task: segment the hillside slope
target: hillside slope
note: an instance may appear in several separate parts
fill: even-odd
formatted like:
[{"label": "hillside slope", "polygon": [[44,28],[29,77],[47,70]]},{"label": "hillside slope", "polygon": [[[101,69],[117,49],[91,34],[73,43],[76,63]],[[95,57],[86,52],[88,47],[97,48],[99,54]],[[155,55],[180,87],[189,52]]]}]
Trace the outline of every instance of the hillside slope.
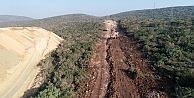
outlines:
[{"label": "hillside slope", "polygon": [[194,6],[178,6],[176,7],[169,7],[165,8],[153,9],[140,10],[132,11],[124,12],[116,14],[111,15],[111,19],[112,18],[117,20],[126,18],[135,19],[144,19],[155,18],[159,19],[164,18],[162,19],[171,18],[179,18],[194,17]]},{"label": "hillside slope", "polygon": [[44,29],[49,30],[56,29],[56,27],[61,27],[59,26],[69,23],[67,24],[74,22],[84,22],[95,21],[99,21],[105,18],[103,17],[99,17],[83,14],[68,14],[70,15],[65,15],[52,17],[41,19],[29,21],[18,22],[14,22],[0,23],[0,27],[21,27],[26,26],[30,27],[32,26],[44,28]]},{"label": "hillside slope", "polygon": [[0,15],[0,23],[7,22],[20,21],[26,21],[33,20],[33,18],[32,18],[21,16],[7,15]]},{"label": "hillside slope", "polygon": [[20,97],[23,93],[24,91],[30,87],[32,82],[36,75],[39,70],[36,66],[39,61],[44,58],[45,55],[56,48],[58,44],[63,40],[59,37],[53,33],[40,28],[34,27],[15,27],[13,28],[0,28],[0,63],[1,67],[0,72],[0,97],[3,98],[12,98],[10,97],[16,98]]}]

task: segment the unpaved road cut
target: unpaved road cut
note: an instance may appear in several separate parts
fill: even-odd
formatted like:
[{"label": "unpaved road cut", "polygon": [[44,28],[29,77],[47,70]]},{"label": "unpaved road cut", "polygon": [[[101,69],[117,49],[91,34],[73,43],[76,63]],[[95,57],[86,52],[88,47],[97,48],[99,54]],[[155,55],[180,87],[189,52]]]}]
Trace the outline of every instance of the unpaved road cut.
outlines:
[{"label": "unpaved road cut", "polygon": [[108,46],[107,45],[107,41],[110,36],[111,30],[116,24],[116,22],[112,20],[108,20],[104,22],[104,25],[102,34],[98,42],[98,44],[96,44],[96,50],[93,54],[90,60],[90,62],[88,66],[88,70],[91,75],[91,79],[89,83],[88,81],[89,88],[86,92],[85,98],[103,98],[106,94],[107,89],[109,81],[110,75],[109,73],[110,67],[107,61],[107,50]]},{"label": "unpaved road cut", "polygon": [[[108,19],[110,20],[105,20],[103,30],[101,37],[96,45],[96,49],[91,58],[89,62],[88,69],[88,73],[91,77],[86,86],[87,89],[84,98],[166,98],[167,96],[165,92],[166,88],[164,87],[168,87],[167,81],[165,81],[165,78],[160,77],[154,72],[150,69],[151,65],[147,62],[145,62],[145,60],[142,55],[142,53],[139,49],[139,43],[136,41],[130,36],[125,36],[125,34],[120,30],[119,29],[117,25],[118,25],[114,20]],[[118,38],[113,38],[109,35],[114,32],[119,32],[119,34]]]},{"label": "unpaved road cut", "polygon": [[58,47],[57,46],[63,39],[59,37],[53,33],[40,28],[34,27],[11,27],[9,28],[0,28],[0,67],[1,65],[0,74],[0,98],[18,98],[22,96],[25,90],[29,89],[31,86],[35,77],[39,70],[36,66],[37,63],[44,58],[45,55],[54,49]]}]

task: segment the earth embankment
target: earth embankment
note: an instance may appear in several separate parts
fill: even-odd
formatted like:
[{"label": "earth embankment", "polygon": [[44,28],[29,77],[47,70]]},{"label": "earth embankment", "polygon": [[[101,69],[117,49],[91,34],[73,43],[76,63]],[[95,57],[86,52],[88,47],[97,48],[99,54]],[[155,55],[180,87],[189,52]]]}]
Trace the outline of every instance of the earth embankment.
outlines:
[{"label": "earth embankment", "polygon": [[31,87],[32,84],[35,77],[39,70],[36,66],[37,63],[44,58],[44,56],[57,47],[63,39],[59,37],[53,33],[37,27],[12,27],[8,28],[0,28],[0,67],[1,65],[0,74],[0,97],[3,98],[17,98],[21,96],[25,90],[26,90]]}]

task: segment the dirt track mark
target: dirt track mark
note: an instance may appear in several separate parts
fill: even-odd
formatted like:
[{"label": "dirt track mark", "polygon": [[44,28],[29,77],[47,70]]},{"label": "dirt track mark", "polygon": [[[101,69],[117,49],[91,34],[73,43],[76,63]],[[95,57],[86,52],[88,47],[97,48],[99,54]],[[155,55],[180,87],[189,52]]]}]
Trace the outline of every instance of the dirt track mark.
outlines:
[{"label": "dirt track mark", "polygon": [[107,47],[108,49],[107,43],[107,39],[110,37],[111,29],[113,29],[113,24],[114,26],[116,22],[112,20],[108,20],[104,22],[104,28],[110,28],[106,31],[103,31],[98,43],[97,45],[96,43],[96,50],[93,54],[90,61],[88,68],[88,72],[90,73],[92,78],[91,79],[88,84],[89,84],[89,87],[87,91],[86,92],[85,97],[88,98],[104,98],[107,92],[107,87],[109,82],[110,76],[109,72],[110,68],[109,64],[107,62]]},{"label": "dirt track mark", "polygon": [[105,47],[106,41],[102,39],[101,39],[99,43],[99,44],[96,45],[97,52],[96,50],[95,52],[91,59],[89,66],[89,70],[92,70],[93,71],[92,76],[92,80],[89,82],[91,83],[89,88],[90,88],[91,91],[88,91],[91,93],[86,94],[86,97],[91,98],[95,98],[99,97],[101,98],[105,95],[109,77],[108,70],[109,72],[109,67],[107,62],[106,61],[106,45]]},{"label": "dirt track mark", "polygon": [[124,53],[121,49],[119,45],[119,43],[120,43],[118,39],[110,39],[108,43],[110,45],[110,49],[108,51],[110,57],[109,60],[109,64],[111,65],[112,69],[110,73],[112,79],[108,89],[109,89],[109,91],[106,96],[109,98],[139,98],[139,95],[137,95],[137,91],[138,92],[135,86],[130,84],[134,84],[133,83],[130,78],[129,79],[126,73],[126,72],[129,68],[129,66],[125,63],[127,59],[126,58],[124,55]]}]

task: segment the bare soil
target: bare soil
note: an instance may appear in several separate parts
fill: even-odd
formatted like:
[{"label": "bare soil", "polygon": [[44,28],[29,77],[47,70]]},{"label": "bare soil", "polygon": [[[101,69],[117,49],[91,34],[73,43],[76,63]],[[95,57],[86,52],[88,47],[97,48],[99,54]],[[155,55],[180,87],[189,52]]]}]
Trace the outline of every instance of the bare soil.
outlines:
[{"label": "bare soil", "polygon": [[0,67],[1,65],[0,74],[0,98],[18,98],[22,96],[24,92],[25,91],[31,87],[38,72],[39,72],[39,68],[37,67],[36,66],[40,60],[42,60],[45,56],[47,54],[51,51],[58,47],[57,46],[63,39],[57,36],[53,33],[37,27],[12,27],[8,28],[0,28],[0,47],[1,45],[0,52]]},{"label": "bare soil", "polygon": [[[109,36],[110,32],[108,31],[103,31],[102,35],[99,41],[96,46],[96,50],[93,54],[89,63],[88,70],[88,74],[90,74],[92,78],[88,82],[86,86],[87,90],[84,97],[87,98],[164,98],[168,97],[166,91],[168,88],[169,84],[167,79],[161,77],[154,72],[150,69],[151,65],[150,63],[145,62],[146,60],[142,57],[142,53],[139,48],[139,44],[130,37],[124,36],[122,35],[124,35],[120,30],[119,38],[115,39],[111,38],[107,38],[107,33]],[[114,24],[114,21],[110,22]],[[105,23],[105,26],[107,26],[107,23]],[[115,29],[118,31],[117,27]]]},{"label": "bare soil", "polygon": [[[96,45],[96,52],[95,50],[90,60],[88,67],[88,73],[89,73],[91,78],[89,82],[88,81],[87,85],[89,89],[86,92],[85,96],[83,97],[90,98],[99,98],[97,97],[103,98],[106,93],[108,84],[110,80],[110,75],[109,73],[110,67],[107,61],[107,39],[109,38],[110,32],[109,30],[107,31],[102,32],[102,34],[97,44]],[[109,22],[105,23],[104,28],[110,28],[113,23],[113,21],[107,21]]]}]

